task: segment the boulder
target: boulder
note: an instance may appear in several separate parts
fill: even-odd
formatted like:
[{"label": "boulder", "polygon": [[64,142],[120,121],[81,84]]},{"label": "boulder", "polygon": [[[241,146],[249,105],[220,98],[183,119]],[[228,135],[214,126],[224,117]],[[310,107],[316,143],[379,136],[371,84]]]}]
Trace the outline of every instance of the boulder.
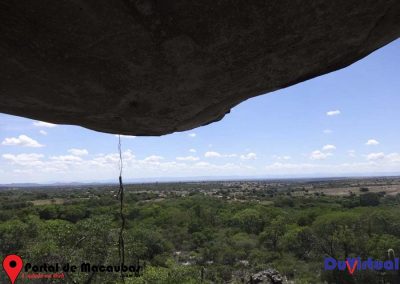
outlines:
[{"label": "boulder", "polygon": [[251,276],[251,278],[248,284],[287,284],[287,282],[285,278],[281,276],[277,270],[273,269],[269,269],[262,271],[255,274]]},{"label": "boulder", "polygon": [[160,135],[187,130],[219,120],[235,106],[246,99],[280,89],[347,66],[397,38],[400,33],[400,0],[340,0],[336,1],[262,0],[251,1],[213,0],[194,1],[190,0],[58,0],[4,0],[0,5],[0,112],[60,124],[73,124],[104,132],[132,135]]}]

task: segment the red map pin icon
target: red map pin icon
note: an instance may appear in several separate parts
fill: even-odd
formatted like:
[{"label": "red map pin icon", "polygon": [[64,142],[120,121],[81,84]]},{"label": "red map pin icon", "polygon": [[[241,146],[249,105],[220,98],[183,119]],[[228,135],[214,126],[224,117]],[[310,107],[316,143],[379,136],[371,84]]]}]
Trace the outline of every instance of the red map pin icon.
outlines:
[{"label": "red map pin icon", "polygon": [[21,271],[23,266],[23,262],[21,257],[17,255],[8,255],[3,261],[3,267],[9,278],[12,284],[14,284],[18,276]]}]

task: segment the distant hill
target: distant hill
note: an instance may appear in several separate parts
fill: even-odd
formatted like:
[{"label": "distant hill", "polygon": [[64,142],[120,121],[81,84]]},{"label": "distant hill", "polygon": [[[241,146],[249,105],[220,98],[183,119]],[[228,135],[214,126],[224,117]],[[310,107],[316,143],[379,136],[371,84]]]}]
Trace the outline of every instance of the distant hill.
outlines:
[{"label": "distant hill", "polygon": [[[163,177],[141,178],[134,178],[136,179],[129,178],[123,179],[125,184],[146,183],[151,183],[184,182],[192,182],[235,181],[244,180],[242,181],[261,180],[335,180],[357,178],[368,178],[391,177],[396,177],[400,176],[400,173],[379,173],[379,175],[373,173],[362,175],[350,174],[346,176],[271,176],[267,177],[257,176],[210,176],[188,177]],[[117,177],[116,179],[110,179],[93,182],[94,181],[76,182],[64,182],[42,183],[18,183],[0,184],[0,188],[13,188],[36,187],[41,187],[45,186],[54,187],[78,186],[97,185],[114,185],[118,183]]]}]

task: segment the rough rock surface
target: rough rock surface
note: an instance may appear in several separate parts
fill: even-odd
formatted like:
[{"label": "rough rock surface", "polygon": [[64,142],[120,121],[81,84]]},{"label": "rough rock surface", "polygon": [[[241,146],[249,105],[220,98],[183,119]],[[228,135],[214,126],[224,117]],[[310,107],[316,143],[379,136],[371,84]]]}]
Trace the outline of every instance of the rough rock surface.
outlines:
[{"label": "rough rock surface", "polygon": [[258,0],[254,1],[206,0],[199,1],[185,0],[2,0],[0,4],[0,112],[28,117],[55,123],[80,125],[97,131],[136,135],[159,135],[186,130],[221,119],[232,107],[249,98],[279,89],[349,65],[400,36],[400,0],[340,0],[336,1],[318,0]]},{"label": "rough rock surface", "polygon": [[281,276],[277,270],[272,269],[268,269],[257,273],[253,275],[248,283],[249,284],[286,284],[287,282],[285,278]]}]

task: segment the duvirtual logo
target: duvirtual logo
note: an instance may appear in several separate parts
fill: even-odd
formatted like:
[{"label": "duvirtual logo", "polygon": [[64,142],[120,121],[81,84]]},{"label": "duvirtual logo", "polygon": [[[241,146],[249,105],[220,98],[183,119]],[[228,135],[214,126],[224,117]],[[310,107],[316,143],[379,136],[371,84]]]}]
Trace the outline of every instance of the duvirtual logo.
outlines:
[{"label": "duvirtual logo", "polygon": [[23,262],[21,257],[17,255],[9,255],[4,258],[2,265],[4,270],[8,276],[12,284],[14,284],[23,267]]},{"label": "duvirtual logo", "polygon": [[325,258],[324,265],[324,270],[334,270],[339,269],[337,270],[343,271],[347,269],[348,273],[351,275],[356,271],[374,270],[379,271],[384,270],[388,271],[399,270],[399,258],[395,258],[392,260],[388,260],[384,261],[380,260],[374,260],[373,258],[369,258],[366,260],[362,260],[361,257],[352,258],[348,258],[345,260],[337,260],[333,258],[329,257]]}]

